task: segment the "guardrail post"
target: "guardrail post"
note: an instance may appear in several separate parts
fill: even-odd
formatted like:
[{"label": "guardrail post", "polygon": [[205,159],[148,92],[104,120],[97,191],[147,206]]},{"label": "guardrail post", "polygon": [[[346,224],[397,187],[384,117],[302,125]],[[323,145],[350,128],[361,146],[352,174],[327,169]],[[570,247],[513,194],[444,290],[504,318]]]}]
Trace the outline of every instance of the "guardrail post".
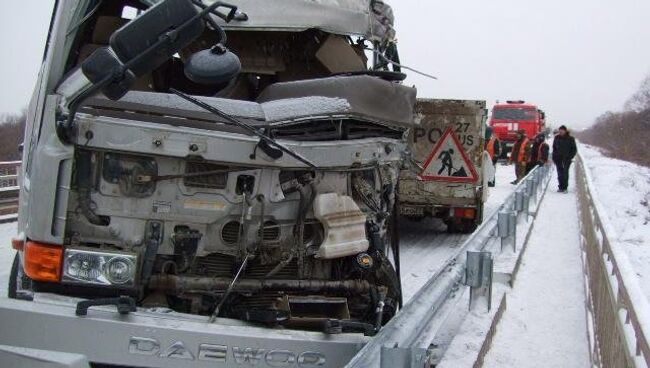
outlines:
[{"label": "guardrail post", "polygon": [[501,239],[501,252],[506,247],[511,246],[514,252],[516,249],[516,238],[517,216],[517,211],[502,211],[498,213],[497,226],[498,232],[497,230],[498,235]]},{"label": "guardrail post", "polygon": [[535,189],[535,183],[534,178],[531,177],[527,179],[525,183],[525,187],[526,193],[529,199],[532,199],[535,204],[536,202]]},{"label": "guardrail post", "polygon": [[538,196],[543,186],[543,166],[538,166],[537,170],[535,170],[535,175],[534,175],[536,186],[536,191],[535,195]]},{"label": "guardrail post", "polygon": [[470,287],[470,295],[469,310],[475,310],[480,309],[486,312],[491,310],[492,281],[493,269],[493,260],[490,252],[476,252],[468,251],[466,261],[465,285]]},{"label": "guardrail post", "polygon": [[520,189],[515,192],[515,206],[514,210],[515,210],[520,213],[524,211],[525,193],[524,189]]},{"label": "guardrail post", "polygon": [[545,164],[543,167],[543,180],[546,181],[547,181],[550,174],[550,166],[549,164]]}]

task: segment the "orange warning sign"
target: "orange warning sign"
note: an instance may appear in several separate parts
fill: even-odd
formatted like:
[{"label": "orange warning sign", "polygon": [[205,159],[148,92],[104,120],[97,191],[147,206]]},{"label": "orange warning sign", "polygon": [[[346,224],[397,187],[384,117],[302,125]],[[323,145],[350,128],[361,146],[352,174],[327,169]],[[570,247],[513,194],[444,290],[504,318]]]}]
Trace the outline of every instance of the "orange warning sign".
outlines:
[{"label": "orange warning sign", "polygon": [[434,147],[429,157],[425,163],[422,172],[419,176],[422,180],[433,181],[439,181],[459,183],[473,183],[478,181],[478,174],[472,162],[468,157],[459,140],[451,128],[448,128],[441,137]]}]

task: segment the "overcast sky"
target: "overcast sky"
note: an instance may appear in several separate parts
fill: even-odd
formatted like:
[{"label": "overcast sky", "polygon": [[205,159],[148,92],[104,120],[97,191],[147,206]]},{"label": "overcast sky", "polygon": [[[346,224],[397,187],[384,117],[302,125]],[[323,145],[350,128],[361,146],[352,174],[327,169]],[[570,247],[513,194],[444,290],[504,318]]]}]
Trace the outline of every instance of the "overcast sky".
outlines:
[{"label": "overcast sky", "polygon": [[[495,100],[522,99],[536,103],[546,110],[552,125],[566,124],[576,127],[588,126],[601,112],[618,109],[634,91],[644,76],[650,72],[650,0],[490,0],[392,0],[396,17],[402,63],[438,76],[438,82],[411,74],[406,83],[417,85],[421,97],[484,99],[491,105]],[[0,95],[0,112],[16,112],[27,105],[36,79],[51,14],[52,0],[32,1],[0,1],[0,46],[4,50],[0,65],[0,81],[4,87]]]}]

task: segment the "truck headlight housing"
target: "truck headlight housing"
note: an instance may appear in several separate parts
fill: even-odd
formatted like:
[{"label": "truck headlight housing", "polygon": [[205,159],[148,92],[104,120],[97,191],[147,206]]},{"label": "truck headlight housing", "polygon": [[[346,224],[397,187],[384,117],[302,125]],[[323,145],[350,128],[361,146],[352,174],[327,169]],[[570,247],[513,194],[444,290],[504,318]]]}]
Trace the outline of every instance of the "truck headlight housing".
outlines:
[{"label": "truck headlight housing", "polygon": [[65,250],[64,256],[62,282],[108,286],[131,287],[135,285],[137,270],[137,257],[131,254],[103,252],[91,250],[70,248]]}]

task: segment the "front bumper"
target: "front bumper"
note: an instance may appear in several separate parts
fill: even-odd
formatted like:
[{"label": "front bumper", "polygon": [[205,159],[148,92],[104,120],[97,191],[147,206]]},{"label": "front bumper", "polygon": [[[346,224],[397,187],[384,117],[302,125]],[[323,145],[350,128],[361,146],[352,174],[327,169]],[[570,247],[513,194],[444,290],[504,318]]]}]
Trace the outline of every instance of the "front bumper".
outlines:
[{"label": "front bumper", "polygon": [[30,366],[34,356],[44,355],[71,357],[74,365],[46,365],[66,367],[86,367],[88,362],[119,366],[154,367],[240,367],[245,366],[268,367],[342,367],[364,346],[369,339],[359,334],[326,335],[322,333],[258,327],[239,321],[219,318],[215,323],[208,323],[206,317],[183,314],[165,311],[140,309],[136,312],[123,316],[118,314],[113,307],[92,307],[85,318],[74,316],[77,299],[48,294],[36,294],[33,302],[1,298],[0,303],[0,321],[3,332],[0,336],[0,357],[4,355],[13,359],[24,358],[22,366]]}]

